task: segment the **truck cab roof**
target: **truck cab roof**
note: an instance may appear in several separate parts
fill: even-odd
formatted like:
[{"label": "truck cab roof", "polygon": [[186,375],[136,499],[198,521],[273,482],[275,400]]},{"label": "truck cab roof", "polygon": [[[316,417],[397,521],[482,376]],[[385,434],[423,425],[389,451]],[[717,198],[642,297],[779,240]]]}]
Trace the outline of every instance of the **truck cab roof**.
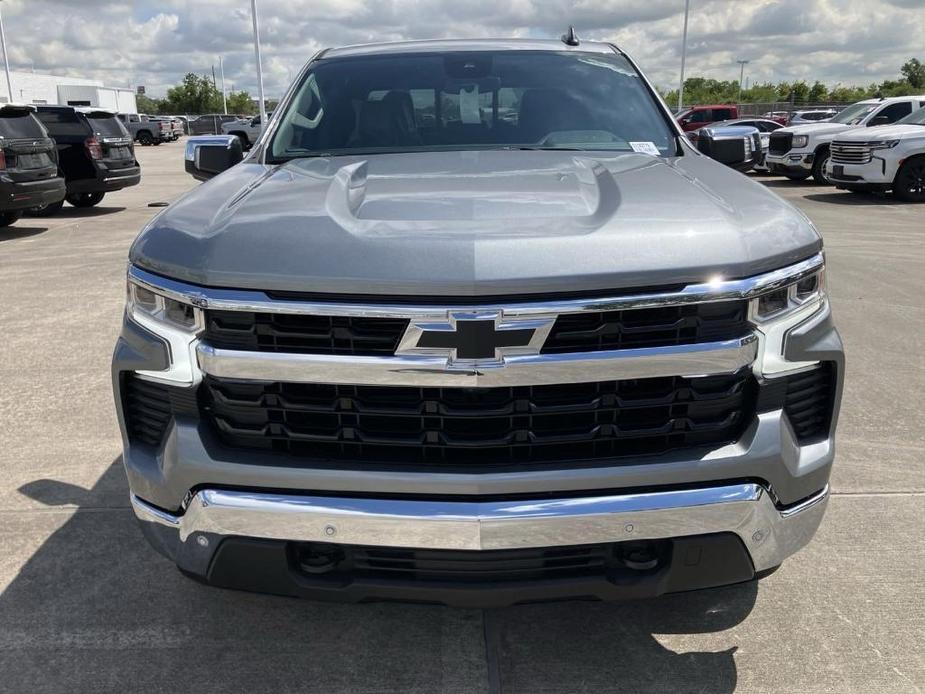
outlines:
[{"label": "truck cab roof", "polygon": [[415,53],[436,53],[499,50],[547,51],[551,50],[606,54],[620,51],[610,43],[581,40],[577,46],[568,45],[558,39],[540,39],[524,38],[522,39],[439,39],[389,42],[372,44],[361,44],[329,49],[322,52],[318,59],[379,55]]}]

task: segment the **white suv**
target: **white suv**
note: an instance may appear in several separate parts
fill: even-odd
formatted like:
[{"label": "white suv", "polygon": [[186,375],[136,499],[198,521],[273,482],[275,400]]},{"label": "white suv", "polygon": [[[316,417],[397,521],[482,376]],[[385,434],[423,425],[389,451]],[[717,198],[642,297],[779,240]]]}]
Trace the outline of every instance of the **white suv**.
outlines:
[{"label": "white suv", "polygon": [[858,128],[891,124],[925,106],[925,96],[906,96],[883,99],[872,99],[859,102],[845,109],[828,121],[820,123],[787,127],[772,133],[769,139],[769,151],[766,161],[771,172],[783,175],[793,180],[802,180],[812,175],[818,184],[831,184],[826,175],[826,164],[829,158],[829,145],[836,137],[840,138],[846,131]]},{"label": "white suv", "polygon": [[900,199],[915,202],[925,202],[925,107],[891,125],[878,128],[873,131],[855,130],[839,136],[830,146],[831,154],[826,170],[826,175],[838,188],[855,191],[883,191],[892,190],[894,195]]}]

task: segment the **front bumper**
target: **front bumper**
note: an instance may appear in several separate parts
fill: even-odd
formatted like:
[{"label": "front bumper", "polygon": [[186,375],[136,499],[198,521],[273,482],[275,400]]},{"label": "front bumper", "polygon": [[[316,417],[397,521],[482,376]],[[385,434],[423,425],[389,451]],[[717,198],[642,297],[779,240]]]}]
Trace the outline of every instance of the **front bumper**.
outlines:
[{"label": "front bumper", "polygon": [[135,166],[122,169],[98,169],[96,178],[74,179],[67,182],[67,193],[80,193],[111,192],[139,184],[141,177],[140,167]]},{"label": "front bumper", "polygon": [[0,210],[18,210],[39,207],[61,201],[65,195],[65,182],[63,178],[56,177],[32,181],[13,181],[5,177],[0,177]]},{"label": "front bumper", "polygon": [[829,179],[836,187],[840,188],[878,192],[884,192],[892,188],[892,183],[895,176],[895,166],[889,167],[886,161],[882,158],[874,157],[870,162],[863,164],[846,164],[834,163],[830,160],[826,166],[826,174]]},{"label": "front bumper", "polygon": [[[181,514],[168,513],[133,495],[130,500],[148,540],[183,571],[205,582],[227,585],[229,553],[241,563],[241,537],[256,541],[243,544],[245,555],[262,556],[276,569],[263,583],[241,578],[235,570],[231,586],[314,597],[350,600],[415,598],[468,606],[498,605],[527,600],[588,596],[608,599],[639,597],[746,580],[773,568],[809,542],[821,521],[828,499],[828,487],[795,505],[779,508],[766,490],[755,482],[720,486],[595,496],[480,502],[330,497],[209,489],[196,491]],[[323,543],[322,547],[353,546],[488,552],[506,550],[612,543],[639,543],[666,540],[677,543],[655,566],[627,573],[605,572],[593,579],[550,581],[542,585],[500,587],[491,584],[452,586],[445,582],[420,582],[409,594],[409,586],[401,581],[369,581],[338,574],[336,563],[324,571],[337,579],[301,575],[283,544]],[[703,553],[726,537],[723,553],[703,563]],[[744,546],[748,561],[737,558],[736,544]]]},{"label": "front bumper", "polygon": [[813,152],[799,152],[792,151],[782,154],[776,154],[768,153],[765,159],[765,164],[772,173],[783,173],[806,174],[811,173],[815,156]]}]

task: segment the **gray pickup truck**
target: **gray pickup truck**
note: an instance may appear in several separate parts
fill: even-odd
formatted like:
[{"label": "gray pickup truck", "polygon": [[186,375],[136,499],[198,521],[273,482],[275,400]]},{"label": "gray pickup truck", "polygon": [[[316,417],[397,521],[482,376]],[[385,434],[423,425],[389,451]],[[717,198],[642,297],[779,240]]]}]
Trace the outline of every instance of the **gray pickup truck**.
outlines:
[{"label": "gray pickup truck", "polygon": [[190,138],[185,165],[199,179],[211,178],[150,221],[130,249],[126,315],[111,371],[133,507],[148,540],[186,574],[209,585],[344,601],[394,600],[487,606],[553,599],[641,597],[755,580],[768,574],[811,539],[826,509],[845,359],[825,290],[822,240],[809,219],[766,188],[695,150],[632,59],[611,44],[579,41],[571,33],[561,40],[407,42],[320,51],[303,69],[246,159],[235,137]]},{"label": "gray pickup truck", "polygon": [[129,114],[119,113],[117,117],[129,133],[134,141],[145,146],[150,145],[157,145],[174,139],[170,122],[161,120],[142,114]]}]

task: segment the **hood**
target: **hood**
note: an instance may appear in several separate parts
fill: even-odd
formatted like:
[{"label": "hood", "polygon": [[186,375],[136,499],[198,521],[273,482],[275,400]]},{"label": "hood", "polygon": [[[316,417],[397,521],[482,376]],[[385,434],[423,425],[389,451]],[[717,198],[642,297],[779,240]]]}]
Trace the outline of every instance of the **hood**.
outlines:
[{"label": "hood", "polygon": [[875,126],[871,128],[858,128],[838,137],[838,141],[848,141],[861,142],[916,138],[925,138],[925,125],[900,124]]},{"label": "hood", "polygon": [[611,290],[702,282],[718,275],[729,278],[753,275],[804,259],[821,248],[821,240],[806,217],[763,186],[703,156],[691,155],[665,160],[646,155],[527,151],[468,151],[302,159],[275,167],[246,161],[190,192],[154,219],[131,246],[130,262],[165,276],[207,286],[330,294],[465,296]]},{"label": "hood", "polygon": [[811,135],[822,135],[838,133],[859,127],[845,124],[825,122],[791,126],[777,130],[776,132],[781,132],[792,133],[796,135],[804,134]]}]

